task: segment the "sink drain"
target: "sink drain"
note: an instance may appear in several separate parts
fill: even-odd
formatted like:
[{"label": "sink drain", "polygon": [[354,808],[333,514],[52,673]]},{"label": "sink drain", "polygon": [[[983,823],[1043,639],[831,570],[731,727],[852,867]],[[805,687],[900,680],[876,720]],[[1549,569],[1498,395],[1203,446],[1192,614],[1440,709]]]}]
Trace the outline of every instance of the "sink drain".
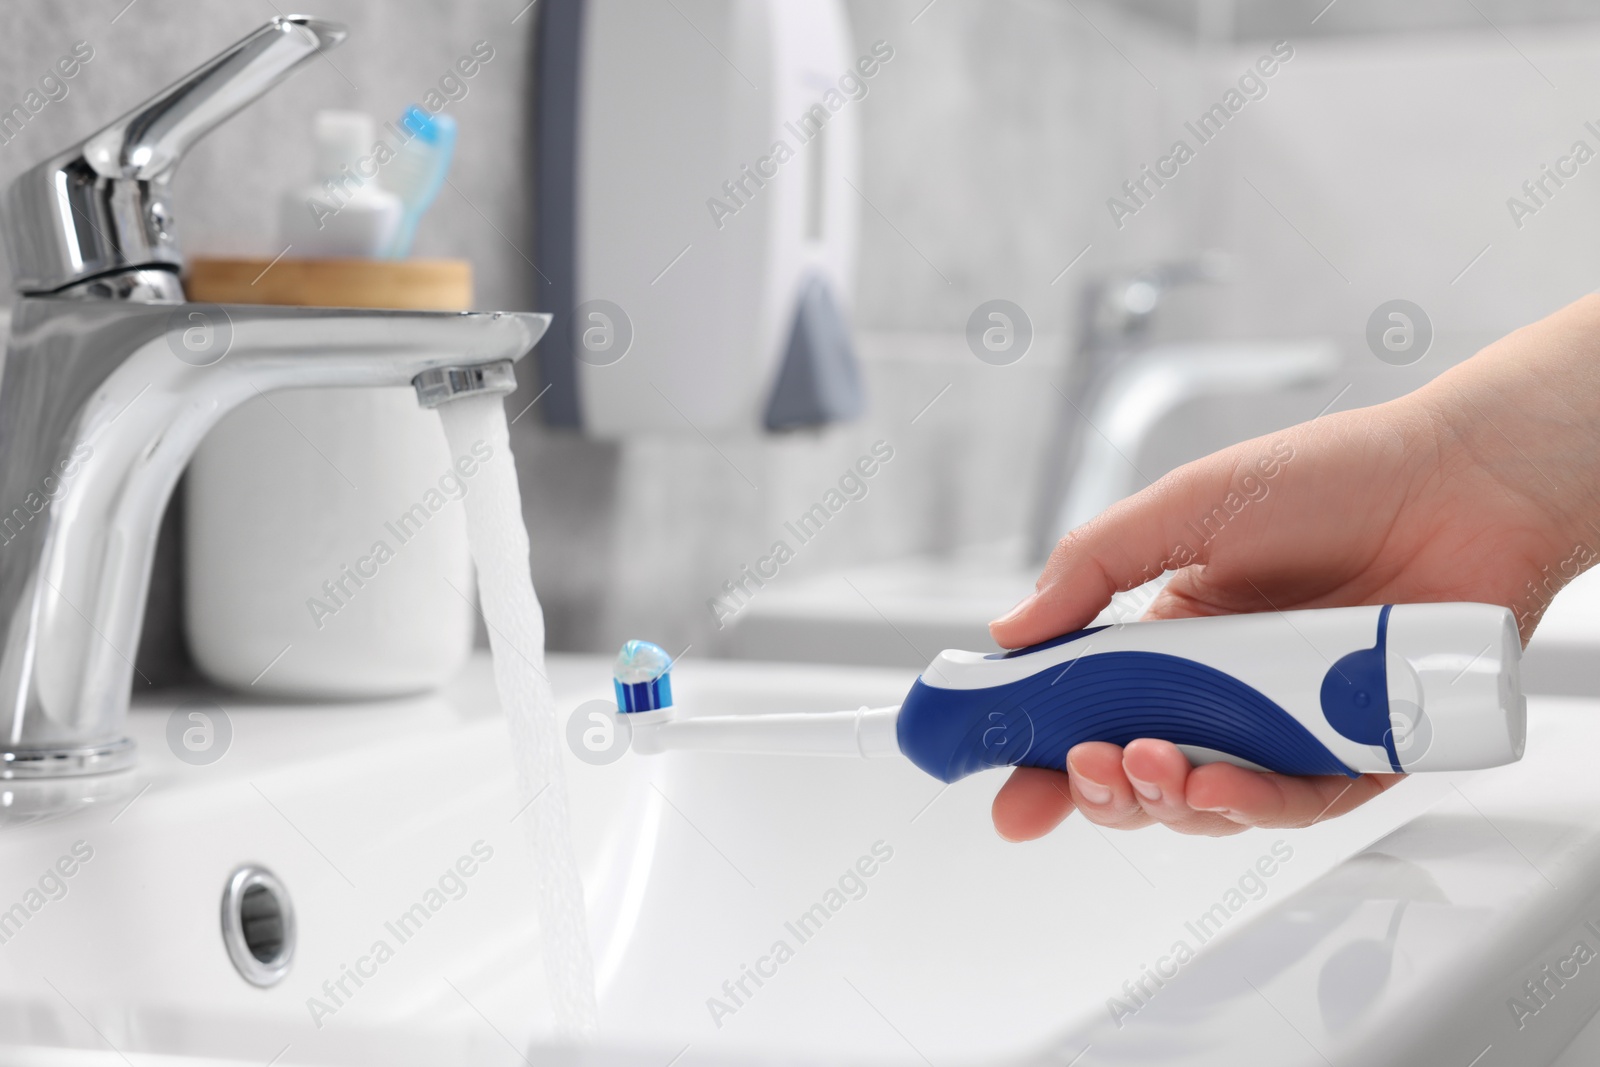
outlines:
[{"label": "sink drain", "polygon": [[244,865],[233,872],[224,890],[221,909],[222,936],[229,958],[240,975],[251,984],[262,987],[273,986],[284,978],[291,967],[295,944],[295,924],[292,903],[284,886],[268,869],[254,865]]}]

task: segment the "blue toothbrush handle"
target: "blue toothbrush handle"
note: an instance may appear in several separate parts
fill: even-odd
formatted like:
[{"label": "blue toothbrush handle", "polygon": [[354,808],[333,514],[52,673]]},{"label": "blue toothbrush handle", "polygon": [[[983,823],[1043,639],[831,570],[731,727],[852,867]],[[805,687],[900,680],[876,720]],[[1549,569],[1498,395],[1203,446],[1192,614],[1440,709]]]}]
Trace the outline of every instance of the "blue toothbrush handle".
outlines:
[{"label": "blue toothbrush handle", "polygon": [[895,731],[901,751],[919,767],[947,783],[993,767],[1026,766],[1063,770],[1071,747],[1089,740],[1123,745],[1144,737],[1178,744],[1196,762],[1221,760],[1291,775],[1330,775],[1485,767],[1520,758],[1525,730],[1525,706],[1517,679],[1520,644],[1508,610],[1488,605],[1458,604],[1332,609],[1137,623],[1083,631],[1007,654],[942,653],[914,685],[902,705]]},{"label": "blue toothbrush handle", "polygon": [[990,689],[951,691],[917,681],[902,708],[896,731],[903,752],[926,771],[948,782],[991,767],[1024,766],[1064,769],[1069,749],[1085,741],[1104,741],[1123,746],[1138,738],[1154,738],[1232,756],[1237,760],[1287,774],[1305,775],[1354,773],[1297,721],[1252,687],[1191,659],[1131,650],[1079,657],[1059,684],[1044,676]]}]

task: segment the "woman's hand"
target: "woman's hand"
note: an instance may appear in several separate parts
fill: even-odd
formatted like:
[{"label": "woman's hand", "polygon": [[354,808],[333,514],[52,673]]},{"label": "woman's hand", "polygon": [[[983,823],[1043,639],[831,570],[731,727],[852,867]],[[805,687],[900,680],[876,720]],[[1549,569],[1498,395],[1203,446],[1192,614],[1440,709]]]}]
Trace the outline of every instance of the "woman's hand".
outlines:
[{"label": "woman's hand", "polygon": [[[1600,558],[1600,296],[1591,296],[1493,345],[1413,394],[1377,407],[1335,414],[1231,448],[1180,468],[1066,536],[1054,551],[1034,594],[990,627],[1004,647],[1021,647],[1084,627],[1108,604],[1113,593],[1141,585],[1166,570],[1177,571],[1146,617],[1165,618],[1382,603],[1470,601],[1504,605],[1514,610],[1525,643],[1556,590]],[[1252,826],[1299,827],[1349,811],[1395,783],[1400,776],[1292,778],[1215,763],[1193,769],[1172,743],[1146,739],[1129,744],[1085,743],[1070,751],[1063,771],[1017,768],[993,801],[996,830],[1012,841],[1045,835],[1075,808],[1100,825],[1129,830],[1158,822],[1184,833],[1224,835]]]}]

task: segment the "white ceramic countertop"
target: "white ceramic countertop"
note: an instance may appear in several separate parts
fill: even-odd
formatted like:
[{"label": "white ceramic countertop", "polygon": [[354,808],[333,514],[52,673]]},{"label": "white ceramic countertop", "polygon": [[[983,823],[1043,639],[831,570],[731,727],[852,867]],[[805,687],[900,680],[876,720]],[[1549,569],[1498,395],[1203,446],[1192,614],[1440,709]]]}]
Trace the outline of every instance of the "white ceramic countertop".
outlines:
[{"label": "white ceramic countertop", "polygon": [[[1152,831],[1115,835],[1074,819],[1044,841],[1018,847],[997,839],[987,819],[998,772],[945,787],[899,762],[680,754],[593,766],[568,760],[573,813],[597,959],[605,1050],[582,1062],[666,1064],[821,1062],[874,1064],[1046,1062],[1092,1064],[1260,1062],[1248,1041],[1269,1040],[1273,1063],[1389,1062],[1373,1050],[1435,1044],[1452,1055],[1477,1040],[1517,1051],[1503,1062],[1547,1063],[1600,1002],[1600,981],[1580,986],[1518,1036],[1503,1032],[1504,997],[1553,940],[1572,935],[1600,880],[1600,780],[1586,765],[1600,735],[1600,705],[1534,698],[1527,759],[1512,768],[1411,780],[1353,814],[1303,831],[1255,831],[1216,841]],[[440,697],[319,708],[253,704],[213,693],[235,731],[227,756],[206,768],[178,762],[164,739],[178,696],[139,701],[131,723],[143,749],[140,769],[70,815],[28,821],[24,791],[7,787],[0,844],[0,911],[12,904],[75,841],[91,842],[96,857],[0,951],[0,1040],[8,1063],[122,1064],[112,1045],[138,1063],[266,1063],[287,1045],[279,1064],[519,1064],[525,1045],[549,1040],[547,994],[528,894],[532,880],[486,660],[480,658]],[[907,672],[690,660],[674,671],[679,706],[707,713],[893,703],[911,679]],[[217,933],[216,906],[227,872],[246,859],[268,864],[291,888],[301,921],[300,948],[291,977],[269,992],[245,986],[228,965]],[[476,840],[497,850],[469,888],[334,1016],[314,1026],[306,1003]],[[1206,951],[1121,1029],[1111,1025],[1106,999],[1169,951],[1200,915],[1237,902]],[[549,666],[563,712],[607,691],[607,660],[556,655]],[[875,846],[894,854],[803,943],[785,927],[827,897]],[[795,954],[730,1015],[715,1019],[707,1003],[786,938]],[[1230,894],[1275,850],[1292,851],[1236,901]],[[1221,977],[1239,971],[1271,1002]],[[572,1062],[542,1043],[535,1062]]]}]

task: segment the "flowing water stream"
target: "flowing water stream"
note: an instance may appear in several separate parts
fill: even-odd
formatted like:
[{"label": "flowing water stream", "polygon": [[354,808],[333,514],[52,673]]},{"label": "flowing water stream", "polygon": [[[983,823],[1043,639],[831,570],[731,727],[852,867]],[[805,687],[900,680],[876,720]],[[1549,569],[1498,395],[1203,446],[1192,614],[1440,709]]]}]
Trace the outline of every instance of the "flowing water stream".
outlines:
[{"label": "flowing water stream", "polygon": [[463,502],[478,579],[479,596],[490,639],[496,685],[507,720],[521,804],[527,807],[517,819],[527,830],[535,865],[535,899],[545,966],[559,1034],[570,1039],[592,1036],[598,1027],[595,981],[586,923],[583,892],[572,845],[560,736],[552,690],[545,669],[544,618],[530,578],[529,546],[501,396],[489,395],[458,399],[438,407],[452,457],[482,454],[473,444],[487,444],[493,452]]}]

